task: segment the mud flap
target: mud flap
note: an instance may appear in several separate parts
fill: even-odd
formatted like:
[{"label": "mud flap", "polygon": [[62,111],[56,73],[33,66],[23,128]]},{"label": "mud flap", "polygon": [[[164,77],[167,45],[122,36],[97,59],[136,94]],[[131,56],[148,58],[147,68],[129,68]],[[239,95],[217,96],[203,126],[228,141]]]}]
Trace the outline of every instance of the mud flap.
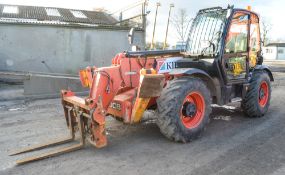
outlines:
[{"label": "mud flap", "polygon": [[165,78],[163,74],[156,74],[155,70],[151,69],[151,70],[142,69],[140,73],[140,83],[138,91],[138,93],[134,106],[132,110],[131,123],[135,123],[140,121],[142,117],[144,112],[148,106],[149,102],[151,98],[160,96],[162,90],[165,83]]}]

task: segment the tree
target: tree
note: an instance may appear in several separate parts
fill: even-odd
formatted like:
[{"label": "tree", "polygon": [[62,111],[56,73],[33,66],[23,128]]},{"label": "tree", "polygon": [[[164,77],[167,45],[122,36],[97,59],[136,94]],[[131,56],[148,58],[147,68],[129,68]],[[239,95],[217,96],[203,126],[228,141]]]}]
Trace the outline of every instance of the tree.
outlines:
[{"label": "tree", "polygon": [[171,20],[171,24],[173,25],[176,30],[178,37],[179,41],[185,41],[187,36],[190,24],[193,19],[188,16],[186,9],[178,9],[177,13],[174,16]]},{"label": "tree", "polygon": [[[154,49],[157,50],[163,50],[163,47],[164,43],[162,42],[155,42],[154,45]],[[152,43],[148,42],[147,41],[145,49],[148,50],[150,50],[151,46],[151,44]],[[166,44],[166,48],[169,48],[170,46],[167,42]]]},{"label": "tree", "polygon": [[263,19],[261,23],[261,38],[262,44],[264,47],[267,43],[269,39],[268,36],[269,33],[272,28],[272,24],[265,18],[261,18]]},{"label": "tree", "polygon": [[92,11],[95,11],[107,13],[108,11],[103,7],[94,7],[93,6]]}]

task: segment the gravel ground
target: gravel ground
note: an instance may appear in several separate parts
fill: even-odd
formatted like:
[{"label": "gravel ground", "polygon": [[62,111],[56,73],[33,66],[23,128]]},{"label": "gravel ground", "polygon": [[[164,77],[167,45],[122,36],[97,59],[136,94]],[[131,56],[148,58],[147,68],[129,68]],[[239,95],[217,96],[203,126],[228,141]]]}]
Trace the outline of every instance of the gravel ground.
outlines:
[{"label": "gravel ground", "polygon": [[266,116],[254,119],[246,118],[239,108],[239,103],[235,103],[228,106],[213,106],[213,111],[211,115],[211,122],[201,138],[188,144],[175,143],[166,139],[159,131],[158,127],[152,122],[146,122],[139,125],[124,125],[112,118],[108,119],[107,126],[109,145],[102,149],[97,149],[89,145],[78,151],[20,166],[15,166],[15,160],[24,157],[41,153],[42,151],[16,156],[8,156],[8,153],[14,149],[42,142],[68,134],[62,112],[60,99],[39,100],[30,102],[21,100],[0,102],[0,174],[36,175],[41,174],[113,174],[187,174],[204,175],[213,174],[226,175],[230,174],[245,175],[253,174],[260,175],[264,174],[281,175],[285,174],[285,104],[284,100],[285,94],[284,88],[285,82],[284,74],[275,74],[277,79],[273,86],[271,106]]}]

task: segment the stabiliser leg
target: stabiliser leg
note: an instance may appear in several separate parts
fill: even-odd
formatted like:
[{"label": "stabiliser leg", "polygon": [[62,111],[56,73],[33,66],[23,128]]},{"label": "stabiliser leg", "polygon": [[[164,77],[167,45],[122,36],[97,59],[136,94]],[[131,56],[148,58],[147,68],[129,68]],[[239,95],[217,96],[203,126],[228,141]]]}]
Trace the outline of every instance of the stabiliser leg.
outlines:
[{"label": "stabiliser leg", "polygon": [[[85,138],[83,120],[83,116],[81,112],[78,116],[79,120],[78,121],[78,125],[80,136],[80,143],[67,147],[56,150],[41,154],[42,155],[28,157],[20,160],[15,161],[18,165],[23,164],[30,162],[47,158],[73,151],[80,149],[85,145]],[[68,118],[70,133],[71,136],[67,138],[63,139],[59,139],[49,142],[42,144],[37,145],[26,148],[12,153],[9,155],[15,155],[36,150],[37,150],[51,146],[57,145],[70,142],[74,140],[75,136],[74,127],[74,122],[72,119],[71,114],[72,108],[68,108]]]}]

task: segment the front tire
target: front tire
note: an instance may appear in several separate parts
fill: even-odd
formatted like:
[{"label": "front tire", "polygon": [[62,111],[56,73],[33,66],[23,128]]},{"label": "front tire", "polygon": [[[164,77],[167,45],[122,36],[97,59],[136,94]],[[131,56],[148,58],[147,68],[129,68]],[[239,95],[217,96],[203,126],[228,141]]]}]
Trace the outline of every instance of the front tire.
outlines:
[{"label": "front tire", "polygon": [[183,78],[178,78],[171,81],[169,83],[163,90],[161,96],[157,99],[158,109],[158,117],[157,124],[160,129],[161,133],[171,140],[185,143],[190,141],[199,137],[205,128],[209,121],[209,115],[211,112],[211,96],[209,91],[205,84],[201,79],[192,77],[181,77]]},{"label": "front tire", "polygon": [[270,79],[267,73],[263,71],[259,71],[254,73],[252,78],[250,81],[250,85],[248,90],[242,102],[242,108],[246,115],[250,117],[262,117],[267,112],[270,105],[271,92],[271,88]]}]

